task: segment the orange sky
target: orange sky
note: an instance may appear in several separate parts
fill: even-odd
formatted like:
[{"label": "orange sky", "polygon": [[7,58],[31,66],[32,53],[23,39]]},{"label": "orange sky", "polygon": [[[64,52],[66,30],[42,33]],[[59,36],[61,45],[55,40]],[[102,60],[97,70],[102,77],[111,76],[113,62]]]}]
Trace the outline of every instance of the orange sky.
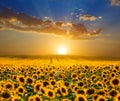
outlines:
[{"label": "orange sky", "polygon": [[101,38],[94,40],[72,40],[66,37],[62,37],[53,35],[44,35],[35,33],[25,32],[20,32],[7,30],[5,31],[0,31],[3,33],[0,33],[2,36],[1,35],[0,46],[0,55],[45,55],[58,54],[58,48],[61,47],[66,47],[68,52],[67,54],[70,55],[74,55],[91,56],[120,56],[119,51],[120,51],[119,44],[120,46],[119,41],[111,39],[105,39],[101,37]]}]

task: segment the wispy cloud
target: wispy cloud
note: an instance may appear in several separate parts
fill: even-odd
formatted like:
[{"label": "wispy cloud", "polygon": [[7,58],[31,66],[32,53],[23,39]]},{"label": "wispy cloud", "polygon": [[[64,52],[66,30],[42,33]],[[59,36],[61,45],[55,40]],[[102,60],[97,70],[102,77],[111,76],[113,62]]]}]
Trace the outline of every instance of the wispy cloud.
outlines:
[{"label": "wispy cloud", "polygon": [[94,21],[98,19],[102,19],[102,16],[96,17],[95,16],[86,14],[87,15],[81,15],[79,18],[80,20],[85,21]]},{"label": "wispy cloud", "polygon": [[120,0],[111,0],[111,5],[118,6],[120,6]]},{"label": "wispy cloud", "polygon": [[[38,18],[27,15],[24,13],[17,13],[10,9],[5,9],[0,12],[0,30],[1,28],[8,29],[9,29],[21,31],[30,31],[39,33],[50,34],[60,35],[64,36],[69,37],[72,39],[80,39],[83,37],[81,36],[86,36],[88,38],[92,36],[92,37],[97,35],[101,33],[101,30],[100,29],[96,30],[97,29],[93,30],[95,31],[89,32],[87,29],[84,25],[85,24],[78,23],[80,24],[76,24],[69,22],[66,23],[61,21],[54,21],[47,19],[45,20]],[[86,18],[86,20],[91,19],[91,21],[96,19],[96,17],[90,16],[85,16]],[[85,18],[80,18],[83,19],[85,20]]]}]

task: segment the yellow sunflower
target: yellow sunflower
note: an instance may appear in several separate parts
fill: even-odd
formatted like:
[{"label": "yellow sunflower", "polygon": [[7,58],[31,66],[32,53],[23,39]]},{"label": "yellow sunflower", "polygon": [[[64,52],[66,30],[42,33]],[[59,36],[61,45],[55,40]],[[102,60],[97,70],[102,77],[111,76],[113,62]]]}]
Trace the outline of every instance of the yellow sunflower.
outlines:
[{"label": "yellow sunflower", "polygon": [[34,86],[34,90],[35,92],[39,92],[40,91],[41,83],[36,83]]},{"label": "yellow sunflower", "polygon": [[92,96],[92,101],[96,101],[99,95],[95,94],[93,95]]},{"label": "yellow sunflower", "polygon": [[112,97],[113,97],[117,96],[118,92],[117,90],[113,89],[109,92],[109,96]]},{"label": "yellow sunflower", "polygon": [[54,86],[56,85],[56,81],[55,80],[51,80],[50,83],[53,87]]},{"label": "yellow sunflower", "polygon": [[32,77],[27,77],[26,79],[26,83],[29,85],[33,85],[34,83],[34,81]]},{"label": "yellow sunflower", "polygon": [[24,95],[25,91],[24,87],[23,86],[19,86],[17,89],[17,93],[23,95]]},{"label": "yellow sunflower", "polygon": [[120,92],[119,95],[118,93],[116,97],[114,97],[114,101],[120,101]]},{"label": "yellow sunflower", "polygon": [[5,85],[5,89],[12,90],[14,90],[14,84],[11,82],[6,82]]},{"label": "yellow sunflower", "polygon": [[94,88],[91,88],[87,89],[86,93],[90,95],[94,94],[95,93],[95,89]]},{"label": "yellow sunflower", "polygon": [[44,96],[46,93],[46,88],[41,86],[40,91]]},{"label": "yellow sunflower", "polygon": [[30,96],[28,99],[28,101],[35,101],[34,98],[34,96]]},{"label": "yellow sunflower", "polygon": [[21,101],[21,98],[18,96],[13,96],[12,99],[12,101],[19,101],[20,100]]},{"label": "yellow sunflower", "polygon": [[25,77],[21,75],[19,76],[17,76],[17,80],[19,83],[20,84],[24,84],[25,82]]},{"label": "yellow sunflower", "polygon": [[111,78],[110,83],[112,87],[119,86],[120,84],[120,80],[117,78]]},{"label": "yellow sunflower", "polygon": [[60,89],[61,94],[64,96],[68,95],[68,88],[67,90],[66,86],[61,86]]},{"label": "yellow sunflower", "polygon": [[11,99],[11,93],[10,92],[5,90],[6,91],[2,91],[1,94],[1,101],[7,101]]},{"label": "yellow sunflower", "polygon": [[79,89],[75,92],[77,96],[78,95],[80,95],[78,94],[85,95],[86,94],[85,90],[81,89]]},{"label": "yellow sunflower", "polygon": [[106,101],[106,98],[103,96],[98,96],[97,100],[95,101]]},{"label": "yellow sunflower", "polygon": [[48,89],[46,93],[46,96],[51,99],[55,97],[55,94],[53,90],[49,89]]},{"label": "yellow sunflower", "polygon": [[76,101],[87,101],[86,97],[83,95],[80,95],[76,96],[77,97],[73,100]]},{"label": "yellow sunflower", "polygon": [[42,100],[41,96],[37,95],[34,96],[34,101],[42,101]]},{"label": "yellow sunflower", "polygon": [[72,101],[70,99],[66,98],[64,99],[61,100],[63,101]]},{"label": "yellow sunflower", "polygon": [[42,85],[44,86],[42,87],[46,87],[50,85],[48,81],[43,81]]}]

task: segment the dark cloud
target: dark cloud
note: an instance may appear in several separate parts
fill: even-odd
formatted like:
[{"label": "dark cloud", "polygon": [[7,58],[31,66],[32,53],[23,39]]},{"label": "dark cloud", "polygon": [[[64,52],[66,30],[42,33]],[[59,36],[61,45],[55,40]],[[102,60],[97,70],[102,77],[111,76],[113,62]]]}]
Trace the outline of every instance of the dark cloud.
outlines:
[{"label": "dark cloud", "polygon": [[0,11],[0,30],[1,28],[8,29],[9,29],[21,31],[30,31],[39,33],[43,33],[59,35],[65,36],[69,37],[73,39],[81,39],[82,35],[87,37],[96,35],[100,33],[101,31],[101,29],[97,30],[95,30],[92,32],[88,32],[88,31],[84,25],[85,24],[78,23],[80,24],[76,24],[69,22],[66,23],[61,21],[54,21],[47,19],[48,20],[43,20],[39,18],[34,17],[27,15],[24,13],[17,13],[10,9],[6,9],[6,8]]}]

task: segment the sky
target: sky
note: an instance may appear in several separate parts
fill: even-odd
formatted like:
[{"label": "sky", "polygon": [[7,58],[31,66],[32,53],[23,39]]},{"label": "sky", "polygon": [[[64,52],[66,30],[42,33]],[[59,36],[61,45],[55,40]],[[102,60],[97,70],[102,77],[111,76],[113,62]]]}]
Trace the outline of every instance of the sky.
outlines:
[{"label": "sky", "polygon": [[61,47],[65,47],[67,50],[67,54],[70,55],[93,56],[120,56],[120,4],[120,0],[10,0],[0,0],[0,55],[49,55],[58,54],[58,49]]}]

